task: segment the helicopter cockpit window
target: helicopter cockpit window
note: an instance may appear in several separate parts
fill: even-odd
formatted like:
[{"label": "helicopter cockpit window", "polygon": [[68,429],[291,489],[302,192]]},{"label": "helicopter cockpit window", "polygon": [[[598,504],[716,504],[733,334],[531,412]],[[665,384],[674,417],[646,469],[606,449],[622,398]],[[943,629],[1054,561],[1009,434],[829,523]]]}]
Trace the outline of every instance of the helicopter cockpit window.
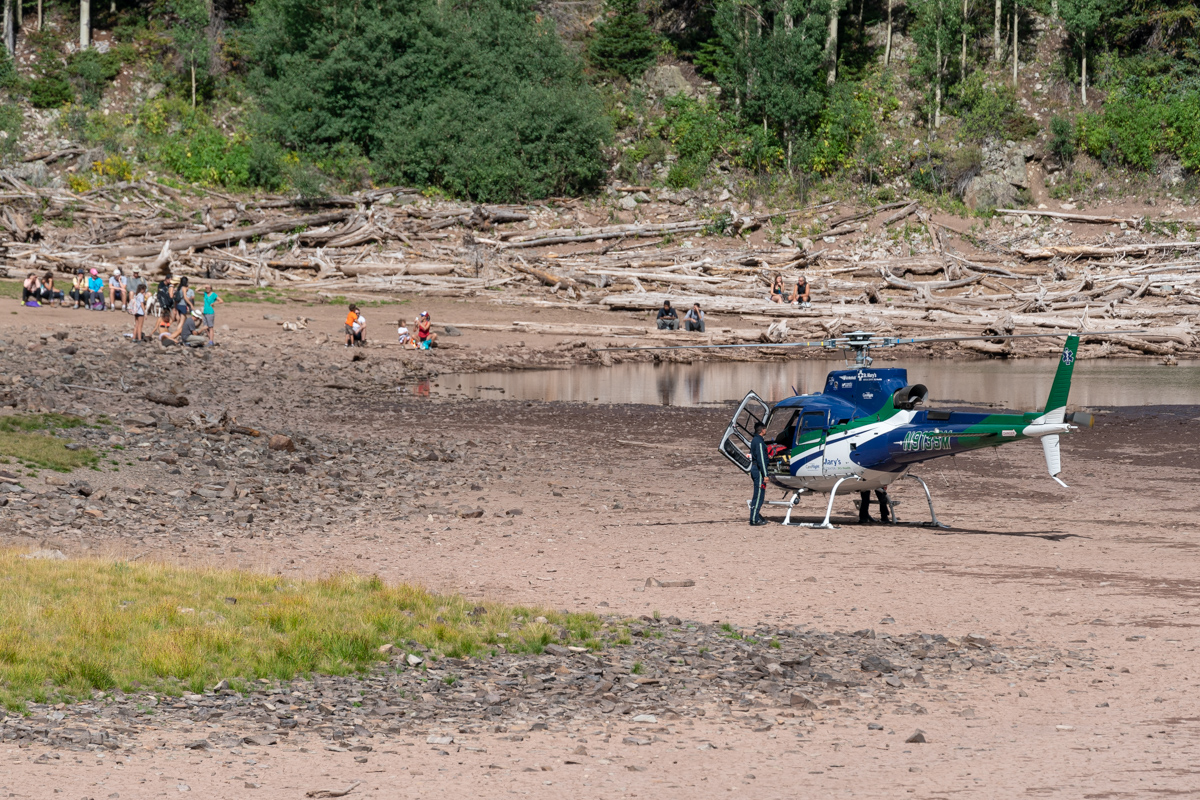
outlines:
[{"label": "helicopter cockpit window", "polygon": [[797,418],[799,414],[799,409],[784,409],[779,413],[773,413],[770,418],[764,436],[765,441],[790,448],[794,445]]},{"label": "helicopter cockpit window", "polygon": [[801,432],[825,429],[829,427],[828,422],[828,415],[826,411],[813,411],[811,412],[804,412],[801,417]]}]

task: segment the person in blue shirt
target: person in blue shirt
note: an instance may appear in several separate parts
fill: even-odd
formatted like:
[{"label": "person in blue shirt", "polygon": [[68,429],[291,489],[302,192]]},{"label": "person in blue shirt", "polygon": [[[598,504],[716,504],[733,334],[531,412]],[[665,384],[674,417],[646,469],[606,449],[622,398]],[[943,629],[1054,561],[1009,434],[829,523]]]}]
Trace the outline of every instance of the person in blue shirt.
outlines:
[{"label": "person in blue shirt", "polygon": [[91,296],[92,310],[97,302],[100,307],[99,311],[104,309],[105,301],[105,289],[104,280],[100,277],[96,268],[92,268],[89,273],[88,284],[88,289]]},{"label": "person in blue shirt", "polygon": [[214,337],[215,327],[215,304],[222,304],[224,302],[214,290],[210,284],[203,287],[203,304],[202,313],[208,339],[208,346],[215,345]]}]

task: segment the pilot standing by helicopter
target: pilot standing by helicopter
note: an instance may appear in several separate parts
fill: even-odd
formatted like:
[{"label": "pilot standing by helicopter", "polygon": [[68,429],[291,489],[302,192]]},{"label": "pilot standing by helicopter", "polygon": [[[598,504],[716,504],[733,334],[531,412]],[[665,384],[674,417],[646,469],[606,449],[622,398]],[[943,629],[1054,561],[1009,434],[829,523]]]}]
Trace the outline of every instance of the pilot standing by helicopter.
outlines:
[{"label": "pilot standing by helicopter", "polygon": [[[874,520],[869,513],[871,492],[867,491],[860,492],[859,511],[859,524],[872,524]],[[879,489],[874,492],[878,501],[880,516],[880,522],[885,523],[890,522],[889,505],[889,500],[886,490]]]},{"label": "pilot standing by helicopter", "polygon": [[763,435],[765,427],[760,421],[754,425],[754,435],[750,444],[750,450],[751,462],[750,473],[754,486],[752,498],[750,502],[750,526],[757,526],[766,525],[767,521],[761,515],[761,508],[764,502],[767,482],[767,454],[765,441]]}]

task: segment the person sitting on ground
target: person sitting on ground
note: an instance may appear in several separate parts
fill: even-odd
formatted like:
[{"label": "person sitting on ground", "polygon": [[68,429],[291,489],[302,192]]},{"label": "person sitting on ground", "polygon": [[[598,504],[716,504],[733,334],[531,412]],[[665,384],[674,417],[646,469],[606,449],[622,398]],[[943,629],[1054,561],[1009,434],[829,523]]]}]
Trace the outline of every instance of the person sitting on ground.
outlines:
[{"label": "person sitting on ground", "polygon": [[55,288],[55,282],[52,271],[47,270],[41,278],[42,292],[42,296],[48,306],[57,300],[61,308],[65,303],[65,297],[63,292]]},{"label": "person sitting on ground", "polygon": [[400,345],[410,349],[415,349],[417,346],[415,341],[411,335],[403,320],[398,321],[398,337]]},{"label": "person sitting on ground", "polygon": [[215,305],[225,303],[214,290],[210,284],[203,287],[203,298],[202,314],[209,345],[215,344]]},{"label": "person sitting on ground", "polygon": [[785,292],[784,279],[782,275],[777,274],[773,280],[769,298],[771,302],[781,304],[785,302]]},{"label": "person sitting on ground", "polygon": [[365,346],[364,332],[366,324],[365,316],[360,313],[352,325],[353,339],[355,346]]},{"label": "person sitting on ground", "polygon": [[432,330],[431,318],[428,311],[422,311],[417,320],[417,340],[419,348],[428,350],[432,348],[438,337]]},{"label": "person sitting on ground", "polygon": [[352,303],[348,308],[348,314],[345,321],[345,331],[346,337],[345,346],[350,347],[353,345],[355,332],[353,326],[358,317],[358,310],[356,305]]},{"label": "person sitting on ground", "polygon": [[679,330],[679,322],[677,314],[674,308],[672,308],[670,301],[664,301],[663,306],[658,312],[656,322],[658,330]]},{"label": "person sitting on ground", "polygon": [[72,287],[69,294],[74,302],[74,308],[78,309],[81,304],[86,308],[90,303],[90,293],[87,288],[88,283],[88,279],[85,272],[82,268],[78,268],[72,282]]},{"label": "person sitting on ground", "polygon": [[109,299],[109,310],[113,311],[117,310],[117,303],[120,302],[123,309],[128,303],[128,297],[125,280],[119,268],[114,268],[113,272],[109,279],[108,285]]},{"label": "person sitting on ground", "polygon": [[160,336],[160,344],[165,345],[168,341],[173,343],[186,345],[192,347],[203,347],[206,343],[206,338],[198,333],[203,320],[201,311],[197,309],[184,318],[181,325],[175,333],[170,333]]},{"label": "person sitting on ground", "polygon": [[705,333],[705,315],[698,303],[694,303],[684,317],[685,331]]},{"label": "person sitting on ground", "polygon": [[104,310],[105,304],[105,285],[104,280],[100,277],[97,268],[91,268],[89,272],[88,285],[88,290],[90,295],[89,302],[89,308],[92,310]]},{"label": "person sitting on ground", "polygon": [[810,290],[809,285],[805,276],[802,274],[797,277],[795,286],[789,299],[790,304],[805,308],[810,308]]},{"label": "person sitting on ground", "polygon": [[146,285],[144,282],[137,285],[133,298],[130,304],[130,311],[133,315],[135,319],[132,340],[136,342],[146,341],[143,335],[143,325],[146,312]]},{"label": "person sitting on ground", "polygon": [[40,306],[39,300],[41,293],[41,285],[40,280],[36,273],[30,272],[23,281],[22,294],[22,304],[27,306],[34,307]]}]

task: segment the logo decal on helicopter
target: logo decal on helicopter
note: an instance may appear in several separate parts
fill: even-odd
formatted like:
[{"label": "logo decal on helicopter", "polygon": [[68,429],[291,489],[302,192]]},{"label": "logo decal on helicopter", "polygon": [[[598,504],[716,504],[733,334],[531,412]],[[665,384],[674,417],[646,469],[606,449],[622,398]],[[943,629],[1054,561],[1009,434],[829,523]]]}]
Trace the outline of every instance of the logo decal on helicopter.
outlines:
[{"label": "logo decal on helicopter", "polygon": [[952,436],[948,433],[938,433],[908,432],[902,442],[902,448],[904,452],[932,451],[950,449]]},{"label": "logo decal on helicopter", "polygon": [[1062,352],[1061,360],[1063,364],[1069,366],[1074,362],[1075,356],[1069,349],[1064,349]]}]

